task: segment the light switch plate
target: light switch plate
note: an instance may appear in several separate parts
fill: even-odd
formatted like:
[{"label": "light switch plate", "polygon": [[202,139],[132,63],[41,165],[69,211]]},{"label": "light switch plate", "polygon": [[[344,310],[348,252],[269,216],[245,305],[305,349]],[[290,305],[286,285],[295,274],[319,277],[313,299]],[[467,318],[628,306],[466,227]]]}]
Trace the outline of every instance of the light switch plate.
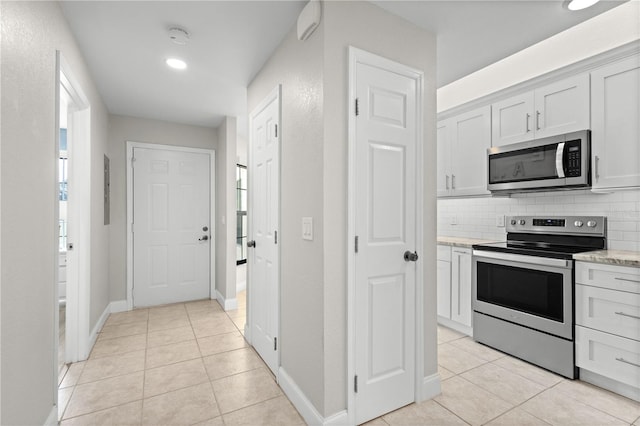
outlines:
[{"label": "light switch plate", "polygon": [[305,240],[313,240],[313,218],[311,217],[303,217],[302,220],[302,238]]},{"label": "light switch plate", "polygon": [[496,216],[496,227],[505,227],[505,216],[503,215],[500,215]]}]

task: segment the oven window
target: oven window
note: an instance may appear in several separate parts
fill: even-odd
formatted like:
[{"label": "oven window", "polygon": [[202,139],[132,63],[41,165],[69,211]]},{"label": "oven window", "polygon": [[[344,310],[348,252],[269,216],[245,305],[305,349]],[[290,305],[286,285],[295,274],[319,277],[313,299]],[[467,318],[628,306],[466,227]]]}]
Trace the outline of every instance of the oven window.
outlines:
[{"label": "oven window", "polygon": [[563,322],[563,274],[482,262],[477,262],[477,300],[497,305],[557,321]]}]

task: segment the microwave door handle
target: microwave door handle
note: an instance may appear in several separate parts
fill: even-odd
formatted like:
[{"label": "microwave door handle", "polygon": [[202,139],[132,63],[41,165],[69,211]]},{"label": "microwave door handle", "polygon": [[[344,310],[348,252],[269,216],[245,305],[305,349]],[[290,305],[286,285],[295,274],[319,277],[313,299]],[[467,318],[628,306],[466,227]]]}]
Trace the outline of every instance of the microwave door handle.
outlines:
[{"label": "microwave door handle", "polygon": [[559,178],[565,178],[564,167],[564,152],[565,144],[566,143],[562,142],[558,144],[556,154],[556,162],[555,160],[557,174]]}]

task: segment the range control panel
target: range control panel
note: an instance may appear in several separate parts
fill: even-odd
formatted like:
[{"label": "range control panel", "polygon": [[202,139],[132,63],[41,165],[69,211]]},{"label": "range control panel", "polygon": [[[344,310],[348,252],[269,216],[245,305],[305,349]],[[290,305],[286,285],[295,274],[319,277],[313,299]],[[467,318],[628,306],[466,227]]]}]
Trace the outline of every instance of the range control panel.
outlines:
[{"label": "range control panel", "polygon": [[534,216],[510,216],[506,218],[506,232],[513,232],[541,233],[550,234],[568,234],[581,235],[606,236],[606,217],[602,216],[570,216],[556,217]]}]

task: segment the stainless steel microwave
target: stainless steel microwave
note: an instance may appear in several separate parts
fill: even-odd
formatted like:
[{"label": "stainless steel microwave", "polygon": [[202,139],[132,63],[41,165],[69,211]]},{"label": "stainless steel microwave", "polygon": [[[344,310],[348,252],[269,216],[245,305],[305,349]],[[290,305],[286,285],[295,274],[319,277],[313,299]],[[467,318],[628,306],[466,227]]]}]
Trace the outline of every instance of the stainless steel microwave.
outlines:
[{"label": "stainless steel microwave", "polygon": [[575,188],[591,186],[590,154],[590,130],[584,130],[530,141],[489,148],[487,152],[488,166],[488,190],[498,193],[503,192],[507,193]]}]

